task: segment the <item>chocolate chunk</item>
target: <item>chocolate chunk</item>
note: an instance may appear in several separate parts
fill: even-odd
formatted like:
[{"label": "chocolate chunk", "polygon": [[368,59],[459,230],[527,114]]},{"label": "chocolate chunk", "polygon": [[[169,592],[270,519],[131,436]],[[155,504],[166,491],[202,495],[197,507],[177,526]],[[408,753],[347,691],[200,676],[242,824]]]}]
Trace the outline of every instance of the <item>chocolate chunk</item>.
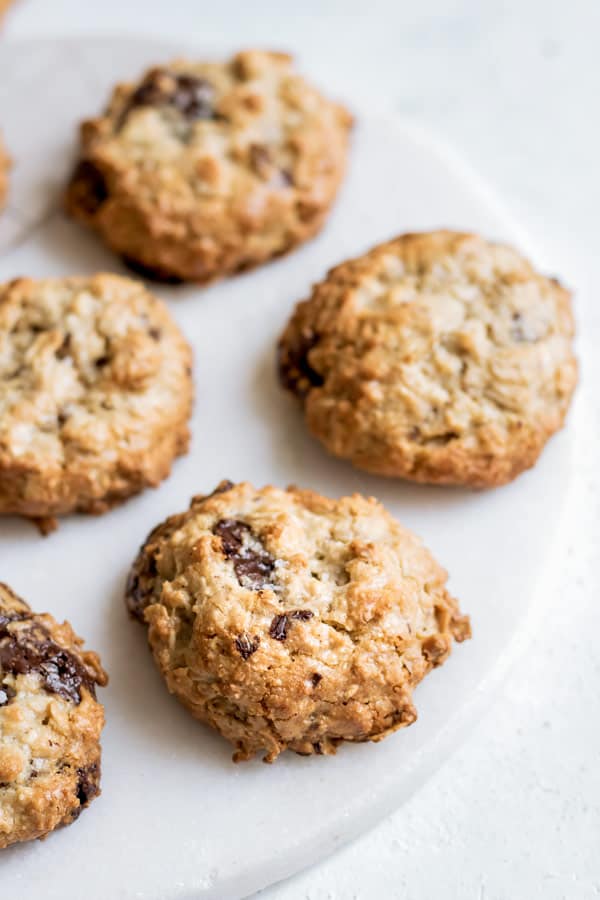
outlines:
[{"label": "chocolate chunk", "polygon": [[6,684],[0,683],[0,707],[8,705],[12,699],[16,696],[15,690],[10,686]]},{"label": "chocolate chunk", "polygon": [[283,614],[276,615],[273,619],[270,626],[269,633],[272,638],[279,641],[286,641],[288,630],[292,620],[301,620],[305,621],[313,617],[313,613],[309,610],[305,610],[299,609]]},{"label": "chocolate chunk", "polygon": [[218,521],[212,532],[221,539],[223,551],[226,557],[232,561],[237,578],[240,585],[253,590],[259,590],[270,584],[272,574],[275,567],[275,561],[266,550],[247,524],[239,520],[227,519]]},{"label": "chocolate chunk", "polygon": [[288,613],[289,619],[301,620],[305,621],[310,619],[314,615],[312,611],[307,609],[298,609],[292,611]]},{"label": "chocolate chunk", "polygon": [[219,483],[209,496],[213,496],[218,494],[227,492],[234,487],[234,483],[229,480],[225,479]]},{"label": "chocolate chunk", "polygon": [[215,91],[213,85],[205,79],[190,75],[176,74],[163,70],[154,70],[148,74],[144,80],[131,96],[117,123],[117,130],[122,127],[131,111],[140,107],[174,107],[189,121],[213,119],[221,118],[214,108]]},{"label": "chocolate chunk", "polygon": [[95,164],[87,160],[82,160],[77,165],[71,179],[68,190],[70,205],[80,211],[91,216],[95,215],[109,196],[108,186],[105,177]]},{"label": "chocolate chunk", "polygon": [[56,355],[58,359],[62,359],[66,358],[69,354],[71,341],[71,337],[70,333],[67,333],[64,338],[60,346],[57,350]]},{"label": "chocolate chunk", "polygon": [[312,684],[315,688],[321,681],[323,676],[318,673],[313,673],[312,677],[311,678]]},{"label": "chocolate chunk", "polygon": [[151,338],[156,341],[159,341],[162,335],[161,330],[158,328],[153,327],[149,329],[148,333]]},{"label": "chocolate chunk", "polygon": [[278,350],[278,364],[279,380],[283,387],[291,391],[303,400],[312,388],[324,385],[324,377],[312,367],[308,360],[309,351],[319,342],[319,336],[309,330],[305,330],[299,335],[297,340],[289,345],[280,342]]},{"label": "chocolate chunk", "polygon": [[258,649],[260,642],[260,636],[250,636],[246,633],[243,633],[235,639],[235,644],[238,651],[244,660],[246,660]]},{"label": "chocolate chunk", "polygon": [[69,651],[62,648],[51,639],[46,628],[36,623],[8,632],[8,626],[0,627],[0,673],[10,673],[14,675],[35,673],[41,677],[45,689],[77,704],[81,703],[81,690],[85,686],[95,698],[95,681],[78,658]]},{"label": "chocolate chunk", "polygon": [[78,781],[76,795],[80,804],[80,808],[87,806],[100,792],[99,786],[100,772],[100,767],[98,763],[94,763],[86,767],[77,769]]},{"label": "chocolate chunk", "polygon": [[179,75],[175,78],[177,86],[169,102],[178,109],[189,120],[216,118],[213,105],[214,99],[214,86],[205,79],[193,76]]},{"label": "chocolate chunk", "polygon": [[287,614],[279,614],[274,617],[269,628],[269,635],[274,639],[280,641],[286,641],[289,624],[289,620]]}]

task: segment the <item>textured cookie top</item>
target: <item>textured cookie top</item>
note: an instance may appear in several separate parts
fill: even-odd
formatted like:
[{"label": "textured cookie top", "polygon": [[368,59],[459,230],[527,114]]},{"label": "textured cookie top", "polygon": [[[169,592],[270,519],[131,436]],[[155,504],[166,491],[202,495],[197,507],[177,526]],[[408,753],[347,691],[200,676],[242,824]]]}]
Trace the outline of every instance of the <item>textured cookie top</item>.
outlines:
[{"label": "textured cookie top", "polygon": [[163,436],[176,427],[185,427],[191,399],[191,352],[164,305],[147,292],[139,283],[112,275],[37,281],[22,279],[0,286],[0,507],[3,489],[9,494],[11,479],[37,473],[46,478],[49,493],[51,480],[58,474],[65,486],[86,474],[101,493],[119,486],[113,480],[124,475],[142,456],[155,453]]},{"label": "textured cookie top", "polygon": [[[171,270],[175,276],[203,279],[257,262],[291,246],[307,232],[313,219],[319,219],[331,201],[344,170],[350,115],[339,106],[325,99],[293,70],[289,56],[249,50],[224,63],[198,63],[180,60],[149,70],[138,83],[118,85],[104,115],[82,124],[82,163],[73,177],[67,204],[74,214],[96,226],[117,251],[150,268]],[[151,260],[144,245],[135,243],[142,233],[157,244]]]},{"label": "textured cookie top", "polygon": [[547,437],[562,424],[576,381],[576,364],[572,349],[573,324],[569,293],[555,280],[540,275],[512,248],[487,242],[478,236],[444,231],[402,236],[332,270],[307,301],[299,304],[280,342],[280,375],[282,383],[302,399],[310,429],[335,453],[373,471],[425,480],[487,484],[507,480],[535,459]]},{"label": "textured cookie top", "polygon": [[99,791],[99,737],[103,722],[103,711],[96,699],[95,687],[106,683],[107,678],[95,653],[82,650],[82,642],[67,623],[60,625],[48,614],[37,615],[5,585],[0,584],[0,846],[41,836],[59,824],[65,824],[77,817],[80,811]]},{"label": "textured cookie top", "polygon": [[248,484],[233,485],[224,482],[211,497],[195,497],[187,513],[170,518],[147,538],[127,585],[130,612],[150,624],[149,641],[169,686],[198,717],[210,722],[238,746],[241,759],[265,748],[270,759],[287,746],[302,752],[332,752],[338,741],[374,738],[417,717],[410,699],[412,686],[449,654],[452,634],[461,639],[468,634],[468,622],[445,589],[446,574],[416,537],[399,525],[375,500],[354,496],[332,501],[308,490],[267,488],[258,491]]}]

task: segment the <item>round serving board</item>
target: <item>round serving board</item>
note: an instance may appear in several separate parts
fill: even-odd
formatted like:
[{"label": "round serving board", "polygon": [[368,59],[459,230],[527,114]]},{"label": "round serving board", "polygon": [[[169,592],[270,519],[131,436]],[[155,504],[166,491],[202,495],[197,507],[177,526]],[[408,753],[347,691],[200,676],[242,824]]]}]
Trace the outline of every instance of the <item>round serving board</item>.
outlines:
[{"label": "round serving board", "polygon": [[[293,306],[332,265],[402,231],[447,227],[471,229],[530,248],[491,194],[463,165],[430,139],[392,119],[358,110],[349,175],[323,235],[290,255],[260,269],[210,287],[157,288],[194,347],[197,396],[191,450],[161,487],[100,518],[73,517],[45,540],[26,522],[8,518],[0,522],[0,576],[36,608],[67,619],[101,656],[112,680],[101,696],[106,706],[102,794],[75,824],[42,841],[11,848],[0,853],[1,896],[30,900],[132,898],[155,900],[243,897],[326,855],[400,804],[447,756],[485,705],[526,633],[537,581],[551,561],[552,540],[567,491],[570,455],[568,432],[553,439],[537,467],[510,486],[488,493],[420,487],[369,476],[329,457],[307,434],[295,403],[277,387],[273,345]],[[234,766],[229,745],[195,721],[167,694],[146,648],[144,630],[127,618],[121,596],[128,567],[147,532],[168,514],[185,508],[191,495],[209,491],[223,478],[283,485],[293,482],[335,496],[357,491],[377,496],[405,524],[419,533],[451,573],[450,586],[472,617],[474,640],[456,648],[449,662],[426,679],[416,692],[419,722],[376,745],[343,746],[335,758],[285,755],[270,767],[258,761]],[[0,50],[0,125],[15,161],[10,207],[0,221],[0,279],[123,269],[95,238],[64,218],[60,210],[60,191],[74,156],[77,121],[101,109],[110,85],[150,64],[184,54],[185,47],[129,40],[5,43]],[[553,267],[534,252],[537,264]]]}]

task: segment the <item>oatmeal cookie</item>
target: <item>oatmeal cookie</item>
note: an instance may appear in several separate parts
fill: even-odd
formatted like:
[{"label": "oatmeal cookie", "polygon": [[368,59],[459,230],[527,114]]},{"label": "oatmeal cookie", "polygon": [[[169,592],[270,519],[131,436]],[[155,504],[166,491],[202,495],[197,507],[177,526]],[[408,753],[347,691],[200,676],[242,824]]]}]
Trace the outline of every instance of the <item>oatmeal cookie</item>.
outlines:
[{"label": "oatmeal cookie", "polygon": [[284,54],[246,50],[225,63],[199,63],[179,60],[150,70],[135,84],[118,84],[103,116],[81,124],[81,157],[67,190],[66,207],[72,216],[91,227],[136,270],[158,280],[203,282],[256,265],[287,251],[315,234],[322,226],[344,174],[351,117],[342,107],[324,98],[294,71],[290,57]]},{"label": "oatmeal cookie", "polygon": [[314,287],[311,297],[298,305],[279,343],[279,373],[282,384],[300,399],[309,430],[335,455],[371,472],[423,482],[487,487],[504,484],[534,464],[550,436],[562,426],[577,379],[577,367],[572,347],[573,327],[570,293],[555,280],[539,274],[514,250],[473,235],[444,231],[401,236],[331,270],[324,281]]},{"label": "oatmeal cookie", "polygon": [[106,684],[107,678],[95,653],[82,650],[82,640],[76,636],[68,623],[59,624],[48,614],[36,614],[4,584],[0,584],[0,848],[22,841],[43,837],[56,828],[74,821],[83,809],[100,793],[100,735],[104,722],[103,706],[96,700],[95,686]]},{"label": "oatmeal cookie", "polygon": [[216,729],[236,747],[235,760],[245,760],[262,751],[269,763],[287,748],[302,754],[332,754],[342,741],[377,740],[417,719],[412,699],[413,688],[430,670],[447,659],[453,638],[460,641],[470,635],[469,621],[446,589],[446,573],[415,536],[403,528],[374,500],[356,495],[333,501],[308,490],[267,488],[224,482],[209,496],[195,496],[187,512],[169,518],[149,535],[134,564],[127,585],[127,603],[131,614],[147,624],[150,649],[169,688],[196,718]]},{"label": "oatmeal cookie", "polygon": [[155,486],[168,475],[174,458],[186,451],[189,437],[188,426],[192,397],[191,352],[165,306],[136,282],[105,273],[96,276],[40,280],[20,279],[0,286],[0,514],[16,514],[34,518],[59,516],[76,511],[100,513],[147,486]]}]

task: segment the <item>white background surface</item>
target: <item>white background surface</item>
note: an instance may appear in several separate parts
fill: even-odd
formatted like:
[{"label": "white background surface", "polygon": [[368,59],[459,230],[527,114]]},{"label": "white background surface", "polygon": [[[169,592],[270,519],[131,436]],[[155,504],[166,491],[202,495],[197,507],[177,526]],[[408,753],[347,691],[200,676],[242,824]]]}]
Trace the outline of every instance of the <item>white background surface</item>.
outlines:
[{"label": "white background surface", "polygon": [[[263,898],[330,900],[396,897],[423,900],[440,894],[449,900],[548,900],[590,898],[600,895],[599,834],[600,830],[599,663],[597,640],[600,623],[597,565],[600,523],[600,479],[598,461],[600,366],[600,315],[591,290],[599,281],[600,121],[600,68],[597,60],[600,8],[596,2],[444,0],[413,2],[265,2],[155,2],[105,0],[100,4],[78,0],[22,0],[7,22],[6,36],[18,36],[127,31],[209,42],[269,45],[293,49],[301,55],[303,66],[347,98],[372,96],[377,107],[385,105],[444,134],[497,187],[528,230],[556,258],[554,269],[577,289],[583,378],[572,426],[577,434],[577,498],[546,616],[532,645],[505,687],[502,695],[467,743],[413,799],[378,828],[320,866],[264,893]],[[498,546],[499,565],[509,564]]]}]

